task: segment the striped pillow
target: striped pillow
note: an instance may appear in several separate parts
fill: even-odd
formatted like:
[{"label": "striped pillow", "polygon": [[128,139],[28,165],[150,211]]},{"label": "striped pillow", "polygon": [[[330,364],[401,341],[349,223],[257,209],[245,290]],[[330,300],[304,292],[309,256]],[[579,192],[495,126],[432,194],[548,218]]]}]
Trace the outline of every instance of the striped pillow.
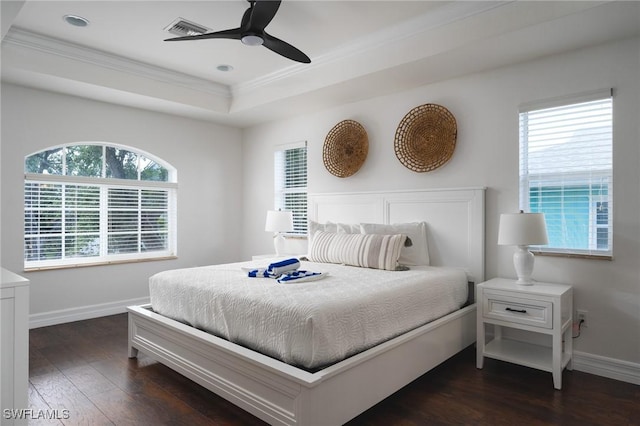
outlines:
[{"label": "striped pillow", "polygon": [[331,263],[336,263],[369,268],[389,270],[396,270],[401,249],[406,239],[405,235],[398,234],[394,235],[366,234],[342,234],[317,231],[312,238],[309,259],[314,262]]}]

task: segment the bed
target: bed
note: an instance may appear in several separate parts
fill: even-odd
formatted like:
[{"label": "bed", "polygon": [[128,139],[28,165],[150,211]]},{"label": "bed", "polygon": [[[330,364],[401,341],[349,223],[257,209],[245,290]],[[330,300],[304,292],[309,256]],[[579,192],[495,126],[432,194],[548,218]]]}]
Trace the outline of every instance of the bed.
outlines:
[{"label": "bed", "polygon": [[[303,359],[288,359],[265,350],[255,350],[212,333],[188,325],[186,320],[156,313],[153,304],[129,307],[129,357],[135,357],[140,350],[271,424],[328,425],[345,423],[475,341],[475,303],[468,303],[463,307],[447,314],[435,314],[436,319],[424,325],[408,327],[402,334],[383,338],[380,343],[365,350],[347,354],[347,358],[325,359],[321,357],[309,364]],[[461,270],[468,281],[479,282],[484,279],[484,188],[464,188],[459,189],[329,194],[314,194],[309,196],[309,218],[322,224],[328,222],[386,224],[422,221],[428,222],[429,259],[433,269]],[[235,271],[250,264],[214,267]],[[323,268],[321,264],[311,263],[304,267]],[[329,266],[328,274],[343,274]],[[387,271],[391,274],[402,274],[407,272]]]}]

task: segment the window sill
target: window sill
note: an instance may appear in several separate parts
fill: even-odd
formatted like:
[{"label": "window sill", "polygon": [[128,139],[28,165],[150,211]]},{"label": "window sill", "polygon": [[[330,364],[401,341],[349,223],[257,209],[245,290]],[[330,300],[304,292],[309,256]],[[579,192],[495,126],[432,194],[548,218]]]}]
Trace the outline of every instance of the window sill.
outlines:
[{"label": "window sill", "polygon": [[576,253],[549,252],[543,251],[538,251],[530,250],[536,256],[562,257],[566,258],[587,259],[613,261],[613,255],[599,255]]},{"label": "window sill", "polygon": [[121,260],[107,261],[88,263],[83,263],[63,265],[50,266],[34,267],[26,267],[22,270],[25,272],[34,272],[52,270],[65,269],[89,267],[98,266],[102,266],[119,264],[140,263],[145,262],[158,261],[173,260],[179,258],[176,256],[164,256],[162,257],[156,257],[140,259],[133,259]]}]

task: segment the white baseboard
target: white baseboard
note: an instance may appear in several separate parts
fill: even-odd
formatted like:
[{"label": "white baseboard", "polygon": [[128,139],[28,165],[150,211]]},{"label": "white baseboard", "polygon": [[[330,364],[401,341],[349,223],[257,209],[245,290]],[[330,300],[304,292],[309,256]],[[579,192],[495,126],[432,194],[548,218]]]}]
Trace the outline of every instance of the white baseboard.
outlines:
[{"label": "white baseboard", "polygon": [[76,321],[95,318],[122,313],[126,312],[126,306],[146,304],[149,303],[149,297],[139,298],[106,303],[102,304],[84,306],[35,314],[31,314],[29,318],[29,329],[59,324]]},{"label": "white baseboard", "polygon": [[577,351],[573,351],[573,369],[579,371],[601,376],[630,383],[640,385],[640,364]]}]

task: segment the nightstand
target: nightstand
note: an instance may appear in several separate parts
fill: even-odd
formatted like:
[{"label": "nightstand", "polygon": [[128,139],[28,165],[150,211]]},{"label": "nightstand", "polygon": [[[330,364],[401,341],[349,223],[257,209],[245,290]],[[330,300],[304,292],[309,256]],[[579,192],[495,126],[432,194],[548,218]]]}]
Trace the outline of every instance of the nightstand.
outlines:
[{"label": "nightstand", "polygon": [[[478,285],[476,290],[477,312],[477,368],[481,369],[485,357],[509,362],[553,373],[553,381],[555,389],[561,389],[563,368],[571,370],[572,348],[572,328],[573,306],[572,287],[567,285],[537,282],[532,285],[525,286],[515,284],[515,280],[499,278],[495,278]],[[504,328],[517,329],[551,336],[551,346],[503,337]],[[493,339],[487,340],[487,324],[493,324]]]}]

